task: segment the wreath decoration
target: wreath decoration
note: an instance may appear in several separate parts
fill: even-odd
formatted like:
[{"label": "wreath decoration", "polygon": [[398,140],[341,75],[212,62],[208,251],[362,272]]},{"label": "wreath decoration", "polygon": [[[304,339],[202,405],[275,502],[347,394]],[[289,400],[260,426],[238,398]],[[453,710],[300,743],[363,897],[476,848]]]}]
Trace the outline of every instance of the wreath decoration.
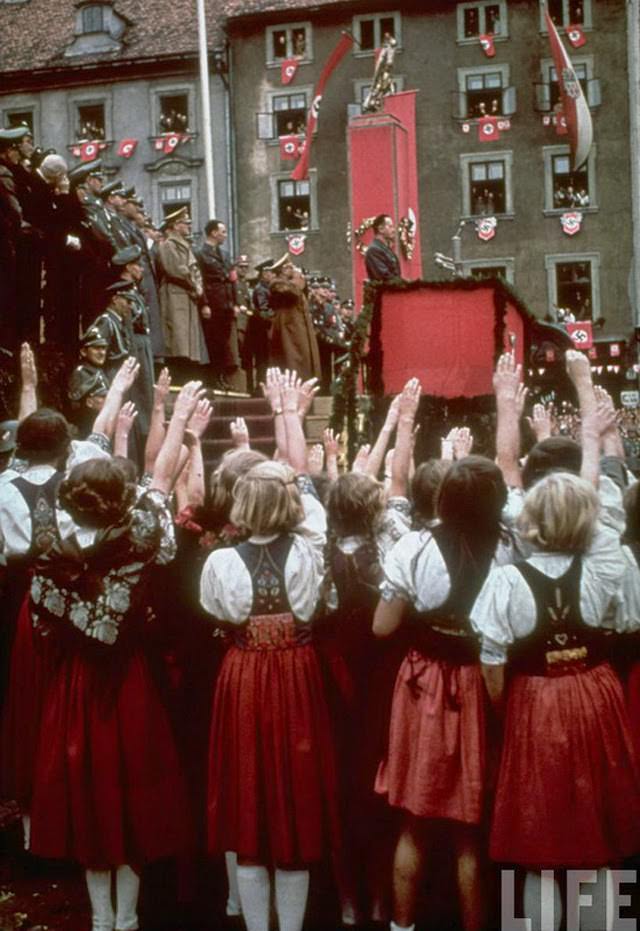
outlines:
[{"label": "wreath decoration", "polygon": [[409,217],[402,217],[398,224],[398,229],[401,249],[404,257],[408,260],[411,260],[415,247],[415,222]]},{"label": "wreath decoration", "polygon": [[355,248],[361,255],[365,255],[367,248],[366,244],[362,240],[364,235],[368,230],[373,228],[375,217],[368,217],[363,220],[355,230],[348,229],[347,236],[348,242],[355,241]]}]

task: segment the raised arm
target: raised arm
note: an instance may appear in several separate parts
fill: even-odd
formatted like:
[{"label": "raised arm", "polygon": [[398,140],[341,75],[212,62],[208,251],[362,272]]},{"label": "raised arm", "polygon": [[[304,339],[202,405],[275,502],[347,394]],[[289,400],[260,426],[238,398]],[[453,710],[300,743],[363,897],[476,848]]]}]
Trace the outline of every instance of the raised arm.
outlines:
[{"label": "raised arm", "polygon": [[611,422],[601,437],[603,455],[625,459],[625,451],[618,425],[617,418],[617,413],[612,399],[608,392],[603,388],[598,386],[594,386],[594,390],[598,407],[603,417],[608,415],[608,418]]},{"label": "raised arm", "polygon": [[286,433],[287,453],[287,458],[296,474],[304,474],[308,471],[306,439],[304,433],[301,419],[298,412],[302,403],[303,384],[294,371],[287,370],[283,375],[282,388],[283,419]]},{"label": "raised arm", "polygon": [[282,397],[282,374],[278,368],[267,368],[265,382],[261,386],[265,397],[269,403],[274,419],[274,428],[276,443],[276,450],[277,458],[283,461],[287,461],[287,436],[285,427]]},{"label": "raised arm", "polygon": [[327,475],[331,481],[336,481],[339,475],[338,468],[338,440],[331,428],[326,428],[323,435],[323,442],[325,454],[325,466]]},{"label": "raised arm", "polygon": [[18,420],[22,421],[29,415],[37,410],[38,405],[37,396],[37,369],[34,354],[29,344],[25,342],[21,345],[20,354],[21,387]]},{"label": "raised arm", "polygon": [[133,384],[139,372],[140,366],[133,357],[128,357],[122,364],[115,376],[107,394],[103,407],[95,419],[92,432],[101,434],[112,440],[118,416],[126,394]]},{"label": "raised arm", "polygon": [[513,353],[501,354],[497,364],[493,380],[497,411],[496,442],[497,463],[502,472],[506,485],[513,487],[522,487],[522,481],[519,463],[520,439],[519,423],[521,366],[516,365]]},{"label": "raised arm", "polygon": [[579,402],[581,421],[581,433],[582,459],[581,476],[597,487],[599,478],[600,436],[601,425],[596,398],[592,382],[590,362],[586,356],[575,350],[567,350],[565,357],[567,372],[575,387]]},{"label": "raised arm", "polygon": [[113,451],[114,455],[128,458],[128,441],[130,432],[137,416],[137,411],[135,405],[131,402],[126,402],[122,407],[117,417],[115,430],[114,447]]},{"label": "raised arm", "polygon": [[165,494],[169,493],[177,476],[181,448],[185,431],[187,427],[189,420],[202,396],[201,381],[186,383],[177,396],[166,436],[155,462],[150,487]]},{"label": "raised arm", "polygon": [[391,467],[391,481],[388,492],[390,497],[401,496],[406,496],[413,452],[414,443],[413,436],[415,419],[421,395],[421,385],[417,378],[413,378],[406,383],[401,394],[398,409],[398,421],[396,441]]},{"label": "raised arm", "polygon": [[384,423],[372,448],[366,465],[365,472],[374,478],[378,477],[392,435],[398,421],[399,414],[400,394],[391,401]]},{"label": "raised arm", "polygon": [[148,435],[145,447],[145,458],[144,467],[147,474],[152,473],[156,458],[164,440],[165,432],[166,400],[170,391],[171,381],[169,370],[165,367],[160,371],[157,383],[154,387],[153,404]]}]

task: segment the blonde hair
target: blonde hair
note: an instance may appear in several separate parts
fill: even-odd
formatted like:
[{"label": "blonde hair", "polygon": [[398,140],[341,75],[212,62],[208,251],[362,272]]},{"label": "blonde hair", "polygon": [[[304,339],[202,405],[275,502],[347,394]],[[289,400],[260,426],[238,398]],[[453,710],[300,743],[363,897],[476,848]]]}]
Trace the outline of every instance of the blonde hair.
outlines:
[{"label": "blonde hair", "polygon": [[213,518],[223,522],[228,521],[233,502],[233,489],[237,479],[259,463],[266,461],[266,457],[258,451],[241,449],[228,451],[223,457],[211,476],[210,493],[210,507]]},{"label": "blonde hair", "polygon": [[265,461],[255,466],[237,480],[233,490],[233,505],[231,511],[231,520],[237,527],[248,530],[253,534],[276,534],[292,531],[305,517],[293,470],[284,464],[272,461]]},{"label": "blonde hair", "polygon": [[569,553],[581,553],[586,551],[590,545],[599,511],[599,499],[593,486],[575,474],[567,473],[551,473],[535,484],[526,494],[522,511],[518,518],[517,525],[523,537],[537,547],[547,551]]}]

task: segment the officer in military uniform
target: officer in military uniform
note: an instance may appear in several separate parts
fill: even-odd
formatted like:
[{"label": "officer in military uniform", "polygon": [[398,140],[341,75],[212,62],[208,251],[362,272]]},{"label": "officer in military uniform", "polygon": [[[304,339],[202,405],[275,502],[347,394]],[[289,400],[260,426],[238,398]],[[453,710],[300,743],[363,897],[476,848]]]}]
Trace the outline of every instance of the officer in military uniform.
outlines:
[{"label": "officer in military uniform", "polygon": [[260,383],[265,381],[269,355],[269,339],[274,313],[270,306],[270,286],[276,276],[273,270],[273,260],[268,258],[254,267],[259,276],[252,295],[253,314],[249,317],[244,345],[246,350],[244,354],[247,376],[247,390],[253,394],[258,394],[260,390]]},{"label": "officer in military uniform", "polygon": [[82,336],[80,354],[81,362],[73,371],[70,377],[67,392],[71,408],[72,418],[83,435],[89,434],[98,411],[102,408],[109,386],[109,382],[103,368],[106,358],[108,342],[106,336],[96,327],[92,327]]},{"label": "officer in military uniform", "polygon": [[99,196],[104,204],[108,230],[114,252],[132,244],[131,238],[120,217],[119,210],[125,202],[124,194],[125,190],[122,180],[115,180],[102,186]]},{"label": "officer in military uniform", "polygon": [[114,271],[120,275],[119,280],[130,284],[131,318],[134,354],[140,365],[140,371],[132,392],[132,397],[138,409],[138,422],[143,433],[148,434],[153,403],[154,364],[149,324],[149,314],[145,299],[140,289],[144,275],[143,267],[141,263],[142,251],[139,245],[130,245],[115,254],[112,260]]}]

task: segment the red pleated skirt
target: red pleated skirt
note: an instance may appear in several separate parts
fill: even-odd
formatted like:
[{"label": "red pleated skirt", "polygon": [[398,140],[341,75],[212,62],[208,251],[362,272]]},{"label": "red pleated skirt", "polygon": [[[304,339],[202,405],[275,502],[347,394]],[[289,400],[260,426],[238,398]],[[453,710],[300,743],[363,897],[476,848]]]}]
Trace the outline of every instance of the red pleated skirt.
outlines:
[{"label": "red pleated skirt", "polygon": [[189,844],[190,822],[185,786],[170,723],[142,652],[121,658],[118,679],[109,684],[98,665],[99,657],[76,654],[62,663],[54,675],[47,697],[37,755],[32,808],[31,849],[38,856],[76,860],[89,868],[102,869],[125,863],[135,865],[183,852]]},{"label": "red pleated skirt", "polygon": [[291,642],[287,645],[251,649],[235,645],[230,648],[222,664],[215,691],[209,753],[208,808],[208,836],[210,852],[236,851],[239,857],[283,867],[298,867],[321,859],[339,844],[336,770],[329,718],[318,660],[313,645]]},{"label": "red pleated skirt", "polygon": [[629,671],[626,685],[627,693],[627,707],[631,730],[632,735],[636,749],[636,756],[640,760],[640,661],[633,663]]},{"label": "red pleated skirt", "polygon": [[34,630],[28,608],[28,598],[26,596],[18,615],[11,655],[6,700],[2,716],[0,754],[0,795],[18,802],[23,811],[29,810],[33,785],[34,767],[44,701],[53,667],[52,650],[47,639]]},{"label": "red pleated skirt", "polygon": [[403,809],[418,817],[449,819],[474,825],[482,820],[486,774],[485,720],[486,716],[486,693],[479,665],[458,665],[439,659],[425,657],[412,649],[403,661],[396,679],[392,705],[388,754],[379,767],[375,791],[388,795],[389,804]]},{"label": "red pleated skirt", "polygon": [[498,780],[489,851],[493,859],[534,868],[594,868],[613,863],[640,850],[640,775],[631,737],[621,684],[609,664],[602,664],[590,670],[558,677],[516,675],[509,688],[503,750]]}]

